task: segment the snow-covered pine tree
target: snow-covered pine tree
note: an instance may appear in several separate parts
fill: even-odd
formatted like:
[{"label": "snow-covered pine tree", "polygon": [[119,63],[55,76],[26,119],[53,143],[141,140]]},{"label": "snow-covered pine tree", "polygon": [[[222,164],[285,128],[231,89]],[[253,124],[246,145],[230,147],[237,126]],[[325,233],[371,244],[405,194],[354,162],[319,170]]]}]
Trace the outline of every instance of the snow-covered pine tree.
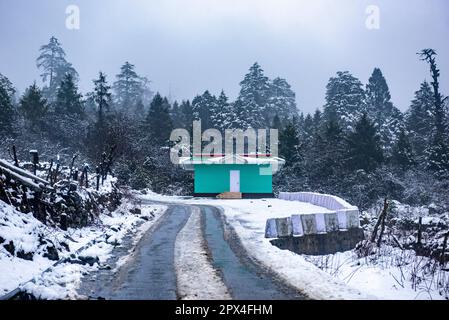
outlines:
[{"label": "snow-covered pine tree", "polygon": [[418,162],[423,162],[424,152],[430,141],[431,134],[433,130],[433,114],[434,98],[432,89],[430,85],[426,80],[421,85],[419,90],[415,92],[415,96],[411,103],[411,104],[405,115],[405,119],[406,127],[410,137],[410,141]]},{"label": "snow-covered pine tree", "polygon": [[189,100],[183,100],[180,106],[180,123],[181,123],[180,127],[185,129],[191,131],[194,118],[193,113],[192,105]]},{"label": "snow-covered pine tree", "polygon": [[166,144],[169,140],[170,136],[173,126],[170,115],[170,105],[167,98],[163,98],[158,92],[154,98],[150,106],[150,109],[146,118],[147,133],[151,143],[157,146],[162,146]]},{"label": "snow-covered pine tree", "polygon": [[322,125],[322,126],[314,135],[312,142],[308,148],[305,157],[305,164],[309,177],[318,185],[324,185],[328,186],[335,185],[341,180],[341,176],[344,175],[344,166],[346,151],[346,146],[343,132],[337,121],[330,120]]},{"label": "snow-covered pine tree", "polygon": [[430,143],[429,148],[426,149],[427,157],[427,167],[431,170],[435,172],[438,178],[447,178],[449,175],[449,149],[444,107],[444,101],[445,99],[439,90],[439,80],[440,72],[437,66],[435,56],[438,54],[432,49],[424,49],[419,53],[420,59],[429,63],[432,79],[431,84],[433,88],[434,102],[433,114],[434,118],[434,129]]},{"label": "snow-covered pine tree", "polygon": [[104,120],[105,113],[109,112],[112,104],[112,95],[110,91],[111,86],[109,86],[104,73],[100,71],[98,79],[93,81],[94,83],[94,88],[93,99],[96,103],[98,112],[97,113],[97,122],[100,123]]},{"label": "snow-covered pine tree", "polygon": [[12,103],[14,104],[15,100],[16,89],[14,87],[12,83],[7,77],[0,73],[0,86],[2,86],[6,91],[11,99]]},{"label": "snow-covered pine tree", "polygon": [[383,160],[383,155],[380,143],[380,137],[373,122],[370,121],[366,113],[363,113],[360,119],[355,123],[355,127],[353,131],[349,132],[347,139],[348,152],[347,155],[347,168],[352,171],[359,169],[363,169],[367,172],[370,172],[377,168]]},{"label": "snow-covered pine tree", "polygon": [[315,127],[313,118],[311,114],[309,112],[305,117],[302,123],[302,130],[303,134],[302,138],[303,140],[306,144],[312,141],[315,131],[316,128]]},{"label": "snow-covered pine tree", "polygon": [[336,77],[331,77],[326,88],[326,103],[324,107],[324,115],[327,121],[328,120],[338,121],[341,125],[343,130],[346,131],[351,130],[365,110],[365,92],[361,82],[347,71],[337,73]]},{"label": "snow-covered pine tree", "polygon": [[278,77],[271,81],[267,107],[265,109],[264,114],[267,123],[272,123],[273,119],[276,115],[281,119],[291,119],[295,116],[298,116],[298,111],[296,101],[296,96],[291,87],[286,80]]},{"label": "snow-covered pine tree", "polygon": [[288,121],[284,129],[280,131],[279,138],[279,153],[282,158],[286,160],[286,166],[293,166],[298,163],[301,159],[301,155],[300,150],[301,148],[300,139],[297,128],[292,121]]},{"label": "snow-covered pine tree", "polygon": [[117,80],[113,84],[114,95],[114,99],[117,106],[119,110],[127,112],[134,109],[139,100],[143,99],[142,98],[144,88],[143,87],[142,78],[138,76],[135,70],[135,66],[129,62],[125,62],[121,67],[120,73],[116,75]]},{"label": "snow-covered pine tree", "polygon": [[305,119],[304,114],[302,111],[296,118],[296,124],[298,129],[298,133],[301,140],[302,141],[304,141],[305,132],[304,127]]},{"label": "snow-covered pine tree", "polygon": [[84,102],[76,84],[73,79],[72,75],[68,73],[65,76],[58,89],[55,101],[51,104],[49,112],[45,119],[46,127],[45,129],[47,137],[52,141],[60,143],[69,148],[71,147],[75,150],[83,149],[83,141],[85,138],[85,130],[87,126]]},{"label": "snow-covered pine tree", "polygon": [[7,78],[0,74],[0,133],[7,135],[11,134],[14,116],[14,108],[12,98],[15,93],[15,89],[13,87],[12,83]]},{"label": "snow-covered pine tree", "polygon": [[373,120],[379,131],[381,142],[385,155],[391,155],[392,147],[397,141],[399,133],[403,125],[403,116],[399,109],[396,108],[391,101],[391,95],[386,81],[380,69],[379,68],[375,68],[366,87],[366,111],[369,118]]},{"label": "snow-covered pine tree", "polygon": [[48,107],[47,100],[43,96],[41,89],[35,83],[28,88],[27,88],[20,100],[19,109],[25,119],[30,125],[31,129],[38,130],[42,128],[44,118],[48,111]]},{"label": "snow-covered pine tree", "polygon": [[270,81],[264,74],[263,70],[257,62],[250,67],[249,71],[245,76],[243,80],[240,84],[241,89],[238,97],[234,105],[235,116],[236,115],[234,124],[236,128],[245,129],[251,127],[257,129],[267,127],[271,124],[267,123],[264,114],[268,104],[268,99],[270,91]]},{"label": "snow-covered pine tree", "polygon": [[96,120],[89,125],[87,137],[87,151],[90,158],[94,161],[99,161],[103,152],[106,152],[109,147],[110,149],[110,127],[112,120],[111,108],[112,102],[111,86],[107,83],[106,75],[100,71],[98,79],[93,80],[94,86],[94,91],[88,95],[91,104],[93,101],[96,112]]},{"label": "snow-covered pine tree", "polygon": [[84,114],[84,108],[82,100],[82,95],[78,92],[78,88],[74,80],[72,75],[68,73],[65,76],[57,92],[56,99],[54,105],[54,110],[56,114],[63,114],[78,115],[80,116]]},{"label": "snow-covered pine tree", "polygon": [[396,142],[392,149],[392,153],[391,160],[393,164],[401,168],[401,169],[405,170],[411,167],[415,164],[414,154],[413,153],[411,144],[407,134],[404,128],[401,128]]},{"label": "snow-covered pine tree", "polygon": [[174,128],[181,128],[181,112],[179,103],[176,101],[175,100],[171,107],[170,111],[170,115],[172,122]]},{"label": "snow-covered pine tree", "polygon": [[216,97],[207,90],[200,96],[196,96],[192,101],[192,108],[193,112],[194,120],[201,120],[202,124],[202,128],[205,129],[214,128],[214,124],[212,120],[212,116],[217,114],[219,111]]},{"label": "snow-covered pine tree", "polygon": [[[272,122],[271,127],[273,129],[279,130],[279,131],[283,129],[282,121],[281,120],[279,116],[277,115],[275,115]],[[299,131],[298,134],[299,136]]]},{"label": "snow-covered pine tree", "polygon": [[314,113],[313,116],[313,126],[315,130],[319,130],[319,127],[320,129],[322,123],[323,117],[321,110],[317,109]]},{"label": "snow-covered pine tree", "polygon": [[138,99],[133,110],[133,114],[136,118],[141,119],[141,118],[145,113],[145,106],[142,99]]},{"label": "snow-covered pine tree", "polygon": [[228,102],[228,98],[223,90],[222,90],[219,97],[216,101],[216,105],[215,109],[211,110],[211,121],[214,128],[219,130],[223,132],[227,129],[233,128],[234,114],[233,115],[232,105]]},{"label": "snow-covered pine tree", "polygon": [[154,96],[154,92],[152,91],[151,86],[150,87],[151,82],[147,77],[143,76],[141,78],[140,76],[141,90],[141,99],[144,106],[148,106],[151,103]]},{"label": "snow-covered pine tree", "polygon": [[45,97],[49,102],[53,102],[56,97],[57,90],[63,79],[66,74],[71,74],[76,82],[78,78],[78,74],[72,65],[66,59],[66,55],[62,47],[57,38],[51,37],[48,44],[41,46],[40,50],[40,54],[36,61],[38,68],[42,70],[41,76],[45,85],[42,91],[43,91]]}]

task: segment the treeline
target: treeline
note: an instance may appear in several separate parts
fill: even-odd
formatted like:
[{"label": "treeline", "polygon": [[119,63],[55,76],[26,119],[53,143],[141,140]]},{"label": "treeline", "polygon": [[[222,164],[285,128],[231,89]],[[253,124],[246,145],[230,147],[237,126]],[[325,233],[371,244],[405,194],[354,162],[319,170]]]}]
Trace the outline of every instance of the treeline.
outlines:
[{"label": "treeline", "polygon": [[323,111],[318,110],[312,115],[301,116],[288,122],[282,129],[280,143],[281,155],[287,159],[287,165],[275,179],[279,190],[309,190],[340,195],[362,208],[367,208],[380,198],[385,197],[414,205],[428,205],[432,203],[441,213],[448,209],[447,197],[449,193],[448,104],[439,89],[439,72],[436,62],[436,51],[427,49],[419,53],[419,58],[430,65],[431,84],[424,80],[407,110],[404,114],[393,105],[387,83],[380,69],[375,68],[366,86],[348,72],[337,72],[336,76],[330,79],[326,89],[326,101]]},{"label": "treeline", "polygon": [[12,83],[0,74],[0,131],[5,138],[0,142],[3,155],[14,143],[25,158],[29,149],[39,149],[43,158],[50,159],[58,155],[69,161],[75,152],[79,154],[80,163],[87,162],[93,167],[100,162],[104,153],[114,149],[114,171],[122,183],[137,188],[149,187],[157,192],[184,194],[192,192],[192,176],[172,165],[169,159],[169,136],[173,128],[191,128],[193,120],[202,120],[202,129],[213,128],[223,130],[233,128],[276,128],[280,130],[280,153],[288,162],[275,179],[276,190],[313,190],[344,196],[363,208],[384,196],[415,204],[445,203],[438,198],[447,196],[447,180],[449,169],[448,142],[448,114],[447,101],[439,90],[439,74],[433,49],[423,50],[419,57],[430,65],[432,82],[422,82],[407,112],[403,113],[392,104],[388,85],[380,69],[376,68],[366,85],[348,72],[339,72],[329,80],[326,90],[326,103],[322,111],[318,110],[313,114],[303,114],[298,111],[295,94],[286,80],[281,78],[269,79],[257,62],[252,66],[240,84],[240,92],[235,101],[231,101],[223,91],[217,96],[208,91],[189,100],[172,101],[151,90],[150,81],[137,73],[135,66],[126,61],[113,81],[101,72],[93,82],[93,90],[82,96],[77,85],[79,76],[56,38],[52,37],[49,43],[40,48],[37,66],[41,72],[43,87],[32,84],[19,98]]}]

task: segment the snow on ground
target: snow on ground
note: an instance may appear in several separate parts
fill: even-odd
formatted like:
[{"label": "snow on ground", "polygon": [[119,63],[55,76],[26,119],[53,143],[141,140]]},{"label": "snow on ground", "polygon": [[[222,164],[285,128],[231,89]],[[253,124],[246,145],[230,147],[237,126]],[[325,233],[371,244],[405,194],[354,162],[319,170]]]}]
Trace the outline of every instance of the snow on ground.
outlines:
[{"label": "snow on ground", "polygon": [[12,241],[15,245],[17,250],[22,250],[26,253],[38,251],[39,242],[39,231],[46,231],[45,226],[37,220],[30,214],[22,214],[16,211],[10,206],[0,201],[0,292],[0,296],[15,288],[21,282],[28,279],[49,267],[53,262],[39,254],[35,256],[34,261],[20,259],[12,255],[5,247]]},{"label": "snow on ground", "polygon": [[158,201],[175,202],[180,202],[194,204],[208,204],[225,208],[234,209],[238,211],[238,220],[248,228],[261,231],[265,234],[265,227],[267,219],[272,218],[279,218],[290,217],[294,214],[308,214],[332,212],[331,210],[318,206],[312,204],[295,201],[288,201],[274,198],[268,199],[241,199],[235,200],[231,199],[227,200],[204,198],[178,197],[166,196],[157,194],[150,192],[143,196],[137,195],[143,199],[148,199]]},{"label": "snow on ground", "polygon": [[[0,247],[0,296],[14,289],[22,284],[24,289],[39,298],[48,299],[55,299],[74,298],[83,273],[92,271],[105,266],[106,262],[115,246],[119,245],[128,232],[135,232],[138,236],[154,224],[165,211],[167,206],[159,205],[147,205],[142,207],[140,213],[130,213],[136,206],[126,200],[118,209],[111,214],[102,214],[95,225],[79,229],[71,229],[64,231],[46,226],[32,216],[18,212],[7,204],[0,202],[0,236],[4,242]],[[69,251],[60,250],[59,255],[60,259],[71,258],[72,262],[65,262],[52,267],[55,262],[45,258],[40,250],[40,239],[48,239],[57,245],[63,243],[68,244]],[[21,259],[7,251],[3,245],[12,241],[26,252],[33,252],[34,254],[31,261]],[[80,263],[80,259],[85,259],[89,264]],[[40,273],[50,267],[50,272]],[[35,282],[26,282],[33,278]]]},{"label": "snow on ground", "polygon": [[444,300],[444,296],[440,294],[437,283],[438,281],[443,283],[448,281],[448,276],[445,271],[440,272],[436,272],[434,277],[429,275],[430,270],[425,267],[428,262],[431,267],[433,262],[427,258],[423,257],[417,257],[412,249],[403,251],[397,248],[392,248],[387,246],[382,249],[383,253],[365,258],[358,258],[354,251],[350,251],[322,256],[307,256],[306,259],[316,264],[331,274],[345,282],[350,286],[375,295],[383,299],[394,300]]},{"label": "snow on ground", "polygon": [[[427,258],[417,257],[413,251],[396,249],[387,246],[374,257],[364,258],[358,258],[353,250],[332,255],[314,256],[298,255],[286,250],[282,250],[271,245],[268,239],[264,239],[266,219],[271,218],[289,217],[293,214],[324,213],[326,209],[305,203],[277,199],[237,200],[225,200],[162,196],[149,192],[142,198],[171,202],[180,202],[192,204],[207,204],[221,207],[224,212],[226,222],[234,228],[241,240],[248,254],[275,272],[282,278],[302,291],[311,298],[318,299],[424,299],[444,299],[444,293],[440,294],[441,288],[437,283],[449,283],[449,276],[446,271],[433,272],[432,261]],[[437,217],[423,217],[423,224],[439,222]],[[408,214],[417,220],[415,211],[422,212],[421,208],[408,208]]]},{"label": "snow on ground", "polygon": [[[312,299],[363,299],[376,298],[373,296],[359,291],[358,289],[349,287],[342,281],[333,277],[327,273],[319,269],[313,264],[305,260],[303,256],[299,255],[287,250],[282,250],[274,246],[264,237],[265,225],[260,222],[260,218],[256,217],[256,213],[250,215],[246,214],[244,215],[237,209],[222,206],[224,210],[225,218],[226,222],[232,226],[238,235],[248,254],[277,274],[279,277],[292,285]],[[310,208],[306,203],[304,208]]]},{"label": "snow on ground", "polygon": [[227,200],[173,197],[163,196],[149,192],[141,197],[142,199],[192,204],[214,205],[222,208],[225,215],[226,222],[233,227],[240,239],[248,255],[255,259],[274,272],[281,278],[297,288],[311,299],[375,299],[374,295],[363,293],[356,289],[350,287],[342,281],[321,270],[302,256],[286,250],[282,250],[274,246],[264,237],[266,219],[276,217],[287,217],[293,214],[307,214],[328,212],[327,209],[306,203],[276,199],[257,199]]},{"label": "snow on ground", "polygon": [[[201,233],[200,209],[196,207],[192,207],[190,217],[186,224],[178,234],[175,245],[175,264],[178,288],[178,292],[182,300],[203,300],[232,299],[226,286],[211,264],[206,253],[204,239]],[[201,277],[197,276],[201,273]]]}]

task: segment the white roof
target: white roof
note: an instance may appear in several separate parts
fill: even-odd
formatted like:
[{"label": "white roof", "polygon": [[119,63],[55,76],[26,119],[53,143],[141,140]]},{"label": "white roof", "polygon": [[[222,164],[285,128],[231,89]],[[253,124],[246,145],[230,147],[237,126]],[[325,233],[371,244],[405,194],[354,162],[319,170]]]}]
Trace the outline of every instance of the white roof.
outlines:
[{"label": "white roof", "polygon": [[285,164],[285,160],[278,157],[252,157],[237,155],[226,155],[228,156],[210,157],[200,157],[196,158],[186,157],[181,157],[179,161],[179,165],[186,170],[194,170],[194,165],[201,164],[246,164],[267,165],[271,165],[273,175]]}]

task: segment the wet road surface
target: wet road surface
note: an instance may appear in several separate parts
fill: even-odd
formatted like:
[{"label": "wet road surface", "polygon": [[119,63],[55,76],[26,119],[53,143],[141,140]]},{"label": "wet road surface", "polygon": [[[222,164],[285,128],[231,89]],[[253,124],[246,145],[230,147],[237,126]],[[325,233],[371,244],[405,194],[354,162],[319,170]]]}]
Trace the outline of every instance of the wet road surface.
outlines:
[{"label": "wet road surface", "polygon": [[[84,279],[79,292],[95,299],[100,297],[105,299],[120,300],[177,300],[176,272],[174,266],[174,251],[176,236],[186,223],[190,215],[190,206],[169,204],[167,211],[155,227],[146,233],[138,243],[130,259],[114,274],[109,270],[99,270],[95,275],[89,275]],[[302,295],[294,289],[274,278],[272,274],[257,265],[249,259],[233,237],[226,237],[219,209],[209,206],[199,206],[202,213],[202,222],[203,232],[207,249],[210,253],[212,266],[219,272],[232,297],[241,300],[270,300],[305,299]],[[125,250],[116,254],[124,255]]]},{"label": "wet road surface", "polygon": [[303,297],[293,290],[278,282],[274,281],[271,275],[262,270],[248,259],[242,258],[243,253],[238,254],[232,250],[230,245],[225,238],[225,234],[219,211],[214,207],[201,207],[203,214],[204,228],[204,232],[208,247],[212,255],[213,262],[213,266],[222,273],[223,279],[229,290],[233,298],[239,300],[277,300],[302,299]]}]

